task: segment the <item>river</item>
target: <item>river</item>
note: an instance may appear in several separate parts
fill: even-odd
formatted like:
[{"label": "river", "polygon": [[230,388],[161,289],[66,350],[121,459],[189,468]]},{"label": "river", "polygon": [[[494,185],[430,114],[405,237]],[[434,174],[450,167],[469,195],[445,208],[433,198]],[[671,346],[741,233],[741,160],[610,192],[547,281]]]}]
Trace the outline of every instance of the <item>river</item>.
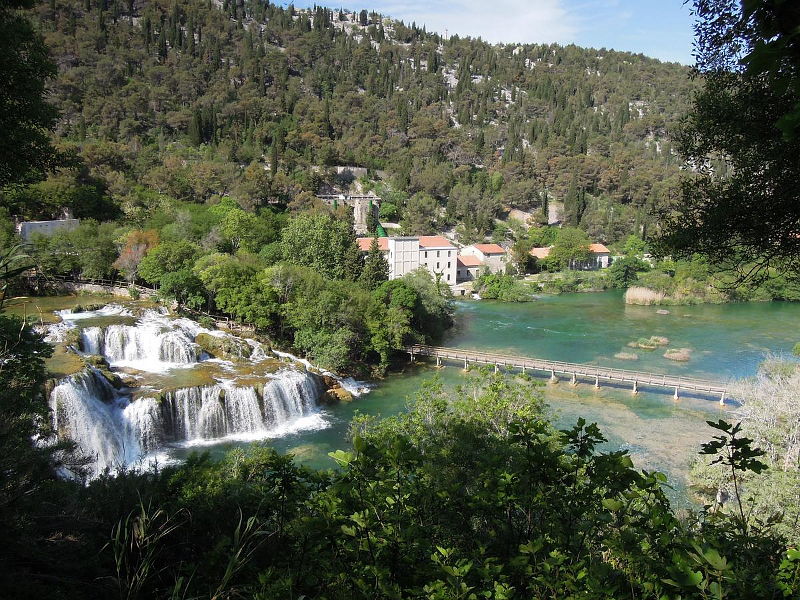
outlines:
[{"label": "river", "polygon": [[[200,350],[192,341],[202,328],[187,320],[171,320],[152,310],[143,321],[121,315],[120,309],[85,313],[69,317],[80,324],[83,349],[104,354],[114,367],[143,369],[135,396],[151,398],[144,403],[126,394],[110,402],[82,380],[66,384],[53,405],[73,407],[67,428],[80,435],[90,452],[120,446],[106,458],[107,465],[139,452],[158,450],[163,460],[181,459],[201,447],[216,455],[257,438],[313,467],[325,468],[334,466],[327,454],[345,445],[349,423],[356,413],[388,416],[402,411],[424,381],[436,376],[451,390],[462,378],[462,365],[451,364],[442,369],[417,363],[372,384],[372,391],[349,402],[316,409],[312,382],[298,370],[265,355],[241,366],[219,361],[197,362]],[[760,362],[770,353],[791,358],[791,349],[800,337],[800,304],[774,302],[668,307],[668,314],[659,314],[659,307],[626,306],[619,292],[545,296],[532,303],[511,304],[488,301],[457,301],[455,323],[442,345],[549,359],[725,380],[755,375]],[[553,422],[566,429],[580,417],[598,424],[608,440],[606,449],[627,448],[639,468],[667,473],[675,499],[685,499],[686,473],[701,444],[713,435],[705,420],[733,419],[734,404],[720,406],[716,400],[683,395],[677,402],[668,391],[644,390],[634,396],[628,386],[570,385],[568,380],[553,384],[542,378],[542,388]],[[72,307],[80,298],[58,298],[13,302],[9,311],[47,316],[56,308]],[[67,353],[48,362],[52,372],[77,370]],[[630,342],[653,336],[669,339],[653,350],[629,347]],[[666,348],[689,348],[689,361],[675,362],[664,357]],[[187,419],[204,427],[182,428],[179,423]],[[111,434],[98,436],[104,422]],[[202,415],[201,406],[217,412]],[[164,443],[165,438],[182,440],[178,443]],[[619,358],[623,352],[637,360]],[[246,352],[259,350],[245,345]]]},{"label": "river", "polygon": [[[620,292],[544,296],[535,302],[514,304],[485,301],[457,301],[456,324],[442,343],[449,346],[627,368],[658,373],[671,373],[725,380],[755,375],[758,365],[769,352],[791,358],[791,348],[800,338],[800,304],[771,302],[667,307],[625,306]],[[708,440],[713,433],[704,421],[730,417],[731,403],[721,408],[715,400],[687,397],[674,401],[670,393],[641,392],[634,397],[629,389],[581,385],[574,387],[564,380],[556,385],[545,383],[543,389],[556,425],[567,428],[580,416],[598,423],[608,440],[607,449],[627,448],[639,468],[665,472],[675,490],[674,497],[683,496],[688,469],[702,442]],[[350,420],[355,413],[389,415],[401,412],[424,380],[439,376],[446,385],[455,386],[463,373],[457,364],[438,370],[428,365],[408,366],[404,372],[393,374],[376,384],[371,392],[351,402],[324,409],[328,428],[303,432],[270,441],[278,450],[294,452],[298,459],[316,468],[333,466],[326,453],[342,447]],[[655,335],[669,338],[668,348],[691,348],[691,360],[677,363],[663,357],[665,346],[651,351],[628,348],[628,342]],[[619,360],[613,356],[622,351],[638,354],[638,360]],[[232,447],[226,443],[212,447],[215,453]],[[671,311],[665,315],[656,312],[660,307]]]}]

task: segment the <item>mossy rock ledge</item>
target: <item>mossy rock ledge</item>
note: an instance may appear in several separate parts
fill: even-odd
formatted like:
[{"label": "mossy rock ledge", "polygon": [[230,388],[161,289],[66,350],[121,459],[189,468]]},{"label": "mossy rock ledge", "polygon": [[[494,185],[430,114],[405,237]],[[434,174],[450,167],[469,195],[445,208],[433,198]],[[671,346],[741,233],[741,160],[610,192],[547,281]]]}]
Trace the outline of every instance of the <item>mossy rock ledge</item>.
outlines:
[{"label": "mossy rock ledge", "polygon": [[325,389],[319,401],[323,404],[336,404],[340,402],[351,402],[353,399],[353,395],[343,387],[337,379],[328,375],[319,375]]},{"label": "mossy rock ledge", "polygon": [[87,355],[82,357],[84,364],[89,367],[93,367],[99,375],[103,377],[106,381],[116,389],[121,389],[125,385],[124,383],[118,374],[112,371],[108,362],[103,356],[97,355]]},{"label": "mossy rock ledge", "polygon": [[252,352],[251,346],[244,340],[230,336],[218,336],[205,333],[201,333],[196,336],[194,341],[201,349],[213,357],[233,361],[242,361],[249,360]]}]

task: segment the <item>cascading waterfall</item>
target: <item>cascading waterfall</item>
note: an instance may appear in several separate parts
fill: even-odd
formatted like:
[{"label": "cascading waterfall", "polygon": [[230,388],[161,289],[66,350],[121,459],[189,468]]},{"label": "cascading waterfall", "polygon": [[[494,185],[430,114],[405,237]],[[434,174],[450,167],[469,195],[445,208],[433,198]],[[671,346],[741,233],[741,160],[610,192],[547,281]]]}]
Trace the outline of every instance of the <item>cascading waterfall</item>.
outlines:
[{"label": "cascading waterfall", "polygon": [[147,457],[170,443],[209,442],[223,438],[255,439],[268,436],[273,432],[315,412],[320,389],[313,375],[288,369],[280,372],[266,384],[262,395],[252,386],[236,386],[229,383],[183,388],[168,392],[159,400],[149,397],[133,400],[119,393],[94,369],[88,368],[82,372],[67,378],[56,386],[50,396],[54,425],[60,436],[74,441],[82,455],[95,458],[90,476],[146,462]]},{"label": "cascading waterfall", "polygon": [[[133,399],[131,388],[115,389],[101,370],[92,367],[60,381],[49,396],[54,424],[60,437],[73,439],[82,455],[95,459],[88,476],[94,477],[108,470],[112,472],[120,468],[149,464],[156,454],[171,446],[210,443],[223,439],[252,440],[279,436],[291,431],[324,427],[326,422],[318,410],[317,402],[323,390],[320,377],[308,371],[283,368],[275,373],[260,371],[263,383],[240,385],[236,382],[237,370],[248,366],[218,359],[214,361],[215,383],[207,385],[190,385],[150,395],[142,394],[152,373],[159,373],[154,389],[159,389],[172,380],[171,369],[184,366],[177,381],[193,378],[186,369],[203,364],[209,357],[195,341],[199,334],[242,341],[228,333],[209,330],[186,318],[172,319],[162,312],[147,310],[135,324],[93,325],[91,318],[115,316],[132,317],[131,313],[121,307],[106,308],[74,314],[63,310],[60,335],[81,320],[80,344],[83,354],[102,355],[112,367],[133,367],[138,397]],[[256,340],[245,339],[250,349],[249,364],[255,366],[275,355]],[[311,366],[300,359],[276,352],[278,356]],[[249,382],[254,376],[254,371],[246,371]]]},{"label": "cascading waterfall", "polygon": [[72,440],[77,446],[80,455],[95,459],[89,475],[96,476],[106,470],[113,470],[122,466],[136,463],[144,452],[139,440],[153,439],[151,435],[139,428],[145,421],[138,417],[135,423],[125,418],[126,401],[121,401],[112,386],[92,369],[87,369],[61,381],[51,392],[50,401],[54,427],[60,437]]},{"label": "cascading waterfall", "polygon": [[136,326],[124,325],[112,325],[105,327],[88,327],[82,330],[81,335],[82,347],[85,353],[102,355],[113,365],[138,364],[156,371],[163,367],[157,363],[184,364],[197,362],[200,355],[199,347],[182,331],[165,329],[156,323],[147,323]]},{"label": "cascading waterfall", "polygon": [[316,412],[320,388],[315,378],[309,374],[287,369],[280,372],[264,385],[261,398],[254,386],[237,386],[230,384],[218,384],[209,386],[185,388],[169,392],[165,396],[165,420],[172,442],[208,441],[224,437],[266,437],[270,432]]}]

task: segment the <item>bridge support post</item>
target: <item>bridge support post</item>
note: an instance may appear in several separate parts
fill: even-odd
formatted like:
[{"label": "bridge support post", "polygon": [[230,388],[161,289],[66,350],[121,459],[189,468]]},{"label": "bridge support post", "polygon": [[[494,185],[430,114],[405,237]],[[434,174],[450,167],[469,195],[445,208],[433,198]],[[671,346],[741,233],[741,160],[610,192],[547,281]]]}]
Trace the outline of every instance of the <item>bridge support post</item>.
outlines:
[{"label": "bridge support post", "polygon": [[441,367],[441,357],[437,355],[436,360],[436,364],[437,368]]},{"label": "bridge support post", "polygon": [[599,376],[596,375],[594,387],[598,389],[599,389],[600,386],[599,381]]},{"label": "bridge support post", "polygon": [[498,373],[499,371],[499,367],[497,363],[495,363],[495,373]]},{"label": "bridge support post", "polygon": [[725,405],[725,401],[726,393],[723,391],[720,398],[719,403],[722,407],[723,406]]},{"label": "bridge support post", "polygon": [[524,363],[522,366],[522,374],[524,375],[526,372],[526,367]]},{"label": "bridge support post", "polygon": [[551,373],[550,380],[551,382],[556,383],[558,382],[558,379],[555,374],[554,370],[551,369]]},{"label": "bridge support post", "polygon": [[678,400],[679,398],[679,390],[678,386],[675,386],[673,398],[675,399],[673,400]]},{"label": "bridge support post", "polygon": [[638,381],[634,380],[633,384],[632,393],[633,394],[635,395],[638,394]]},{"label": "bridge support post", "polygon": [[466,371],[468,368],[468,361],[465,357],[464,362],[464,370]]},{"label": "bridge support post", "polygon": [[412,350],[410,353],[410,362],[412,362],[413,363],[415,358],[414,357],[414,353]]},{"label": "bridge support post", "polygon": [[573,371],[571,379],[571,385],[576,386],[577,384],[576,372],[575,374]]}]

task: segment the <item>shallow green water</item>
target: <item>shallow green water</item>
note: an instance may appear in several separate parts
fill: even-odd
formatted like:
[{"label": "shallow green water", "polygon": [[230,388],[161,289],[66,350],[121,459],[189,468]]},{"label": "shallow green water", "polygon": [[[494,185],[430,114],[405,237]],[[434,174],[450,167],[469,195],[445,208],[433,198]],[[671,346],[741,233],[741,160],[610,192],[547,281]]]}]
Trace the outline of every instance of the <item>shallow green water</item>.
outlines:
[{"label": "shallow green water", "polygon": [[[670,315],[657,315],[657,307],[625,306],[618,292],[544,297],[534,303],[518,304],[462,301],[457,304],[457,324],[442,344],[450,346],[497,351],[574,362],[585,362],[654,372],[675,373],[723,379],[752,375],[767,352],[789,355],[793,345],[800,339],[800,304],[762,303],[669,307]],[[567,427],[581,416],[598,423],[609,441],[608,448],[628,448],[639,468],[666,472],[676,490],[675,497],[683,496],[686,472],[701,443],[712,435],[704,421],[729,415],[733,406],[720,407],[715,400],[685,397],[676,402],[669,393],[642,392],[634,397],[627,388],[602,387],[599,391],[585,384],[574,387],[565,381],[543,388],[557,425]],[[333,466],[326,453],[343,446],[349,421],[356,412],[385,415],[401,412],[424,380],[439,375],[446,385],[455,385],[463,373],[457,364],[438,370],[422,364],[379,382],[372,392],[350,403],[324,409],[331,427],[323,430],[299,433],[267,442],[280,450],[295,452],[299,460],[316,467]],[[667,348],[684,347],[692,349],[690,362],[680,363],[663,358],[664,348],[648,351],[627,348],[627,342],[652,335],[670,338]],[[637,361],[616,360],[612,355],[623,350],[640,355]],[[229,449],[231,445],[213,446],[214,453]]]}]

